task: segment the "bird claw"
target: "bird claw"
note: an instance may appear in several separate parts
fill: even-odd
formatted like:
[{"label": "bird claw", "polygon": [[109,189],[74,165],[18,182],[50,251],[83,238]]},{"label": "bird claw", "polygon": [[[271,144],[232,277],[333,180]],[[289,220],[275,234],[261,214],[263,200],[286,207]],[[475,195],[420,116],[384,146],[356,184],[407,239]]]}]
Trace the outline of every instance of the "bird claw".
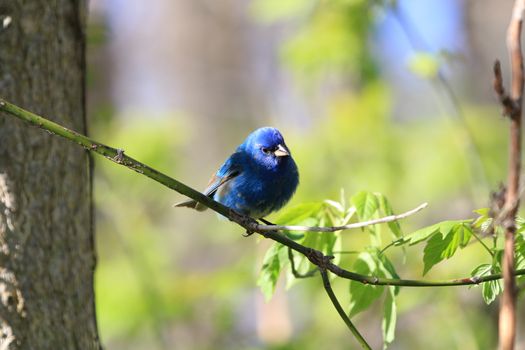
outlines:
[{"label": "bird claw", "polygon": [[246,232],[241,235],[244,237],[248,237],[250,236],[255,232],[248,230]]}]

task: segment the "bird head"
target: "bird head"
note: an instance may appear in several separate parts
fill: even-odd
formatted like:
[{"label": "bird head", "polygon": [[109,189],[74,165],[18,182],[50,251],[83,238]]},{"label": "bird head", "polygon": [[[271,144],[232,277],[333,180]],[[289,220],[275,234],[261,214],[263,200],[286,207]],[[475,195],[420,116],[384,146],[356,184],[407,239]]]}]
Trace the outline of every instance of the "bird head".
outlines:
[{"label": "bird head", "polygon": [[284,139],[281,134],[277,129],[270,127],[264,127],[256,130],[250,134],[239,148],[248,154],[258,164],[270,169],[275,168],[280,164],[287,161],[291,156],[290,152],[284,141]]}]

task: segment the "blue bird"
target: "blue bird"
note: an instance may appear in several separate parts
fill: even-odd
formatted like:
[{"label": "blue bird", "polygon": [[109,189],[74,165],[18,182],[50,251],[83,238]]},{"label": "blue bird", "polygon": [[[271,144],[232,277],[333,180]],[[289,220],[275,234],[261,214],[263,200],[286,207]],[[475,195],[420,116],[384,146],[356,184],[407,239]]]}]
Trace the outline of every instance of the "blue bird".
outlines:
[{"label": "blue bird", "polygon": [[[263,127],[252,132],[212,177],[203,193],[226,206],[242,214],[258,219],[282,208],[290,199],[294,193],[299,182],[299,176],[297,167],[281,134],[277,129],[270,127]],[[176,204],[179,207],[189,207],[200,211],[205,210],[206,206],[192,200]]]}]

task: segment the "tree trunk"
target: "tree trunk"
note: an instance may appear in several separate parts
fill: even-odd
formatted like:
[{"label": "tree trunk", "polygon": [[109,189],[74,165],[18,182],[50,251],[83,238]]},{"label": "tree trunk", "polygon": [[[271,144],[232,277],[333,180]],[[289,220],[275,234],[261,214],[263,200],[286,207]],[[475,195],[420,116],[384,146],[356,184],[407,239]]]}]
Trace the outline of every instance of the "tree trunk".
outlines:
[{"label": "tree trunk", "polygon": [[[93,281],[95,261],[91,196],[91,160],[86,152],[68,142],[10,118],[0,115],[0,349],[100,349],[95,315]],[[85,106],[85,27],[87,8],[85,0],[0,0],[0,95],[6,99],[82,133],[86,133]]]}]

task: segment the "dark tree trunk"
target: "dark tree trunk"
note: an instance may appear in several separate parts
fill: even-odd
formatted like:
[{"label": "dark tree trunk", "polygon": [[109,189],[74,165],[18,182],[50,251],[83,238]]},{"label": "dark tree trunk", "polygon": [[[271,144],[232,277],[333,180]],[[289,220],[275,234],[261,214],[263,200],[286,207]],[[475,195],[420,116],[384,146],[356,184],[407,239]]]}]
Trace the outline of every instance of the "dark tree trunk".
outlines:
[{"label": "dark tree trunk", "polygon": [[[0,116],[0,349],[100,349],[94,303],[93,276],[95,261],[91,199],[91,182],[90,157],[81,148],[10,118]],[[84,0],[0,0],[0,96],[79,132],[86,132],[85,106],[85,28],[87,5]]]}]

